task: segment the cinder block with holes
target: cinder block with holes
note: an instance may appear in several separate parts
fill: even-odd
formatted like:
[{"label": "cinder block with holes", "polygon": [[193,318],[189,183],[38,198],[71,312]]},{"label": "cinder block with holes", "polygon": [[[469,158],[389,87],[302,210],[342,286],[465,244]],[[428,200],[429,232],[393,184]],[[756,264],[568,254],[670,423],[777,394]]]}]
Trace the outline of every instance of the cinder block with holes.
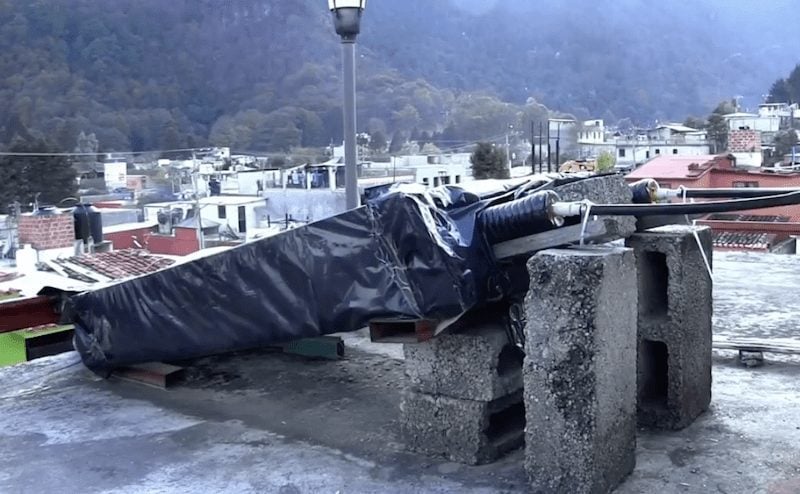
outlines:
[{"label": "cinder block with holes", "polygon": [[633,470],[635,463],[636,403],[636,330],[637,296],[635,259],[630,248],[556,249],[539,252],[529,260],[530,289],[525,300],[526,312],[524,378],[524,404],[526,412],[525,465],[533,492],[584,494],[610,492]]},{"label": "cinder block with holes", "polygon": [[427,455],[444,457],[452,461],[473,465],[492,462],[507,452],[521,447],[524,442],[525,412],[521,390],[499,399],[488,402],[458,399],[440,395],[432,395],[406,389],[401,406],[401,429],[407,448]]},{"label": "cinder block with holes", "polygon": [[639,426],[668,429],[680,429],[689,425],[709,407],[711,397],[712,305],[712,281],[703,258],[704,251],[710,266],[712,259],[712,233],[708,227],[692,227],[687,225],[662,227],[638,233],[627,240],[627,245],[633,248],[637,259],[639,292],[638,329],[638,397],[637,410]]},{"label": "cinder block with holes", "polygon": [[506,396],[522,389],[522,352],[509,341],[506,314],[498,311],[485,314],[479,319],[472,319],[456,332],[444,334],[423,343],[404,345],[406,373],[410,388],[415,391],[460,399],[487,402]]}]

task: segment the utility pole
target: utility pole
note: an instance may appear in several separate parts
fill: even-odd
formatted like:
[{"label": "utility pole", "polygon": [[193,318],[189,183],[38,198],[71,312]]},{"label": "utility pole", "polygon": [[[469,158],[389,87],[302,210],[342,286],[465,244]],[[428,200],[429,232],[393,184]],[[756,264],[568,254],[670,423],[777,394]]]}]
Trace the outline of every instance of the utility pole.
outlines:
[{"label": "utility pole", "polygon": [[543,169],[543,141],[542,143],[543,135],[543,122],[539,121],[539,126],[539,173],[542,173]]},{"label": "utility pole", "polygon": [[557,131],[556,146],[556,156],[555,165],[556,171],[558,171],[560,166],[560,129],[561,123],[559,120],[558,125]]},{"label": "utility pole", "polygon": [[335,31],[341,38],[343,69],[343,84],[344,104],[343,113],[345,157],[345,176],[346,204],[348,209],[358,208],[360,201],[358,187],[358,179],[356,137],[357,128],[356,123],[356,88],[355,47],[356,39],[360,32],[360,25],[361,17],[366,5],[366,0],[329,0],[328,5],[333,17]]},{"label": "utility pole", "polygon": [[551,171],[551,129],[550,120],[548,117],[547,124],[547,170],[549,174]]},{"label": "utility pole", "polygon": [[535,172],[536,157],[535,140],[534,133],[535,135],[535,125],[532,119],[530,123],[531,128],[530,129],[531,151],[531,173],[534,174]]},{"label": "utility pole", "polygon": [[198,242],[198,246],[200,250],[204,249],[204,239],[202,229],[201,208],[199,190],[199,170],[196,161],[196,154],[192,152],[193,170],[192,177],[194,192],[194,206],[197,224],[196,233]]},{"label": "utility pole", "polygon": [[511,162],[510,147],[509,136],[508,131],[505,136],[506,157],[507,161],[507,166],[510,172],[511,166]]}]

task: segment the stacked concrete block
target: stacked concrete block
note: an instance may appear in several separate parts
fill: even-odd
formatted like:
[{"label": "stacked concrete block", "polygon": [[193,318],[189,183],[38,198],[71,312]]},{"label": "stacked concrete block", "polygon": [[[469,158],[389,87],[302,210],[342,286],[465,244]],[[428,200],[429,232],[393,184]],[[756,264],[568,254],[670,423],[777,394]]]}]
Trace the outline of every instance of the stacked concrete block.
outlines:
[{"label": "stacked concrete block", "polygon": [[704,251],[710,265],[712,258],[712,237],[710,229],[685,226],[667,226],[636,234],[626,243],[635,250],[638,268],[640,304],[638,318],[638,417],[640,426],[667,429],[685,428],[709,407],[711,395],[712,313],[712,281],[703,258]]},{"label": "stacked concrete block", "polygon": [[[630,204],[633,200],[633,194],[628,184],[621,175],[608,175],[594,177],[555,187],[554,190],[562,201],[578,201],[587,200],[597,204]],[[607,241],[630,237],[636,230],[636,218],[628,216],[611,216],[602,218],[607,232]]]},{"label": "stacked concrete block", "polygon": [[524,403],[526,411],[525,465],[534,493],[609,493],[633,470],[635,462],[636,404],[636,337],[637,295],[635,259],[632,250],[621,247],[602,248],[551,250],[539,252],[529,260],[530,289],[526,299],[526,354],[523,367]]},{"label": "stacked concrete block", "polygon": [[445,334],[427,342],[404,345],[406,372],[409,382],[401,406],[401,429],[407,445],[410,449],[432,456],[444,457],[454,461],[469,464],[488,463],[523,445],[524,415],[522,400],[521,351],[509,343],[505,325],[506,321],[502,313],[493,312],[481,321],[477,321],[450,334]]}]

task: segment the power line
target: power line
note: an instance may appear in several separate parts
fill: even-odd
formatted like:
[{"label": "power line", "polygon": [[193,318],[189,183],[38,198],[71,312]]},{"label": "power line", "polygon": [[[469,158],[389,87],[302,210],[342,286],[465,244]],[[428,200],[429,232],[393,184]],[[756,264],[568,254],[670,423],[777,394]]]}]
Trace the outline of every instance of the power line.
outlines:
[{"label": "power line", "polygon": [[131,151],[127,152],[108,152],[86,153],[70,153],[62,152],[58,153],[14,152],[4,152],[0,151],[0,156],[35,157],[85,157],[102,155],[125,156],[133,156],[147,154],[160,154],[186,152],[209,151],[214,147],[204,147],[200,148],[193,148],[162,150],[152,150],[135,152]]}]

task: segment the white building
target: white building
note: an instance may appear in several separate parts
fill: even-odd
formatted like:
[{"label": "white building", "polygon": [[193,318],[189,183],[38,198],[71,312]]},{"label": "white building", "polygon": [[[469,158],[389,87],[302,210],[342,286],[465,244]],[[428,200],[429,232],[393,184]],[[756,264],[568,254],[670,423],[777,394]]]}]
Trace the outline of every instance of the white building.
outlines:
[{"label": "white building", "polygon": [[800,118],[800,112],[797,104],[789,105],[785,103],[766,103],[759,105],[757,113],[738,112],[724,115],[725,120],[727,121],[729,130],[754,130],[761,133],[762,143],[770,146],[776,133],[780,130],[790,128],[794,119]]},{"label": "white building", "polygon": [[110,190],[127,187],[127,164],[124,158],[115,158],[111,156],[103,163],[104,172],[104,176],[106,187]]},{"label": "white building", "polygon": [[[267,221],[267,212],[265,199],[257,197],[239,196],[213,196],[199,199],[200,214],[201,220],[208,220],[227,226],[239,235],[246,236],[249,230],[263,228]],[[175,201],[149,204],[144,207],[144,221],[157,221],[159,210],[174,210],[178,209],[182,211],[182,220],[194,214],[197,204],[193,201]]]},{"label": "white building", "polygon": [[413,155],[392,157],[390,163],[371,163],[370,167],[376,169],[382,168],[387,171],[391,171],[395,174],[410,175],[414,177],[413,181],[427,186],[452,185],[473,180],[469,152],[443,155]]},{"label": "white building", "polygon": [[606,152],[612,153],[616,159],[616,166],[620,169],[630,169],[649,160],[662,155],[694,156],[707,155],[710,151],[710,145],[706,131],[694,129],[680,124],[662,124],[652,129],[640,130],[634,132],[629,135],[611,134],[606,130],[602,120],[590,120],[584,122],[578,133],[579,156],[584,159],[597,158],[601,153]]}]

